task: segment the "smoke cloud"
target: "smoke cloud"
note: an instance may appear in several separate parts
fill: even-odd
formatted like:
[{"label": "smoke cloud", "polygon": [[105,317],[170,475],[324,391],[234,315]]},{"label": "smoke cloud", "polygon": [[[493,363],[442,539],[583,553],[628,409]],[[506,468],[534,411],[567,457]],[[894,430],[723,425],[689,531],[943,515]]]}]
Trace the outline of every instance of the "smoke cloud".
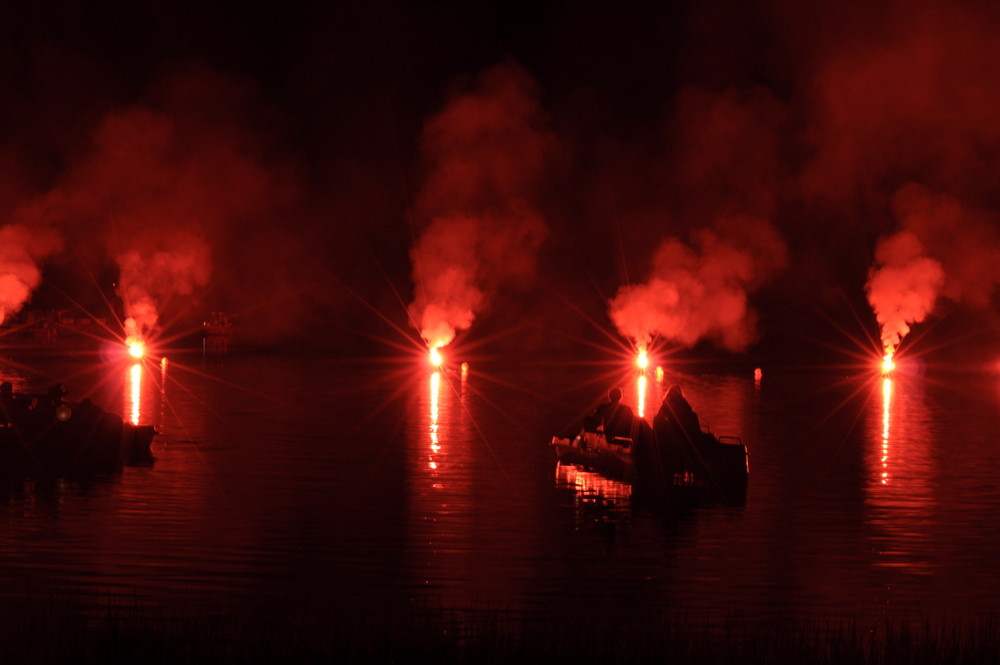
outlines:
[{"label": "smoke cloud", "polygon": [[523,282],[534,274],[537,252],[547,234],[546,222],[537,205],[554,139],[545,128],[535,82],[518,65],[507,63],[483,72],[469,91],[454,94],[443,110],[426,123],[421,144],[428,172],[413,214],[423,230],[411,251],[415,298],[408,311],[412,321],[429,347],[448,345],[458,332],[469,328],[488,303],[491,293],[505,284]]},{"label": "smoke cloud", "polygon": [[1000,281],[1000,235],[997,230],[997,215],[961,202],[955,196],[932,193],[927,187],[911,183],[900,189],[893,200],[893,208],[902,230],[879,241],[866,290],[880,326],[883,346],[887,353],[893,353],[912,325],[924,321],[933,311],[939,297],[979,309],[989,306],[991,297]]},{"label": "smoke cloud", "polygon": [[824,236],[827,261],[836,261],[831,249],[838,241],[852,247],[857,237],[877,236],[874,260],[864,257],[868,267],[865,292],[881,329],[882,346],[890,354],[914,325],[931,317],[944,299],[971,308],[988,308],[997,284],[1000,241],[997,231],[997,172],[992,166],[1000,152],[1000,126],[993,120],[1000,111],[1000,95],[994,81],[1000,73],[1000,45],[995,38],[1000,16],[989,3],[929,3],[889,4],[847,13],[845,25],[858,28],[850,39],[826,39],[808,60],[816,65],[803,80],[806,92],[804,145],[811,153],[802,168],[799,183],[805,201],[844,220],[842,224],[830,223]]},{"label": "smoke cloud", "polygon": [[658,217],[668,220],[670,226],[647,224],[646,239],[660,243],[653,258],[651,272],[645,283],[621,286],[609,304],[609,314],[620,334],[632,340],[638,348],[647,348],[657,338],[690,348],[704,339],[730,351],[743,351],[758,338],[757,316],[749,297],[788,265],[787,244],[771,220],[789,178],[780,159],[785,107],[761,88],[715,91],[692,87],[681,90],[670,127],[666,167],[660,170],[661,187],[669,193],[659,203]]},{"label": "smoke cloud", "polygon": [[63,239],[52,229],[33,230],[21,225],[13,224],[0,228],[0,324],[6,322],[9,317],[17,313],[30,300],[32,293],[38,286],[42,278],[40,263],[49,256],[61,250]]},{"label": "smoke cloud", "polygon": [[[145,337],[158,335],[163,308],[170,307],[173,317],[198,320],[205,315],[202,297],[215,272],[213,247],[226,246],[241,234],[243,225],[261,221],[283,197],[282,179],[264,160],[260,139],[248,128],[243,107],[253,95],[246,86],[220,74],[199,68],[183,68],[164,77],[152,88],[146,101],[117,109],[102,118],[92,133],[92,143],[49,191],[31,201],[18,212],[20,218],[57,227],[65,234],[74,253],[92,265],[111,263],[117,266],[116,293],[122,304],[125,335]],[[38,279],[23,281],[32,288]]]},{"label": "smoke cloud", "polygon": [[714,228],[697,230],[692,236],[690,245],[675,238],[667,238],[656,251],[651,278],[644,284],[621,287],[610,303],[610,315],[620,333],[634,341],[639,348],[646,348],[658,337],[690,348],[703,339],[712,340],[727,350],[741,351],[756,339],[756,317],[747,297],[786,264],[787,256],[784,242],[776,230],[765,220],[746,217],[734,217],[719,221]]},{"label": "smoke cloud", "polygon": [[912,232],[902,231],[879,242],[876,251],[876,265],[871,271],[866,288],[867,294],[881,328],[881,339],[886,355],[893,355],[901,340],[909,333],[911,324],[922,322],[932,310],[944,283],[944,272],[939,262],[924,255],[924,247]]}]

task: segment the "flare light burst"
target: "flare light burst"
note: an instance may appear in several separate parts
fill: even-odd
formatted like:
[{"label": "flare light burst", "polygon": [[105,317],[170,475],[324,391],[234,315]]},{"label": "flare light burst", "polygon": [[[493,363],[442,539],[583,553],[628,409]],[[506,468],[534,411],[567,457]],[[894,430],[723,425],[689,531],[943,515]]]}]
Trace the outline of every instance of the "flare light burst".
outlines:
[{"label": "flare light burst", "polygon": [[136,359],[141,359],[145,354],[145,344],[141,339],[130,337],[125,340],[126,348],[130,356]]},{"label": "flare light burst", "polygon": [[883,356],[881,368],[883,375],[889,375],[896,369],[896,365],[893,356],[893,352],[888,352]]},{"label": "flare light burst", "polygon": [[443,363],[443,357],[440,351],[440,347],[436,346],[430,348],[429,353],[429,361],[432,366],[436,367],[440,367]]},{"label": "flare light burst", "polygon": [[647,350],[643,348],[638,350],[636,360],[636,365],[640,370],[644,371],[648,368],[649,364],[649,359]]}]

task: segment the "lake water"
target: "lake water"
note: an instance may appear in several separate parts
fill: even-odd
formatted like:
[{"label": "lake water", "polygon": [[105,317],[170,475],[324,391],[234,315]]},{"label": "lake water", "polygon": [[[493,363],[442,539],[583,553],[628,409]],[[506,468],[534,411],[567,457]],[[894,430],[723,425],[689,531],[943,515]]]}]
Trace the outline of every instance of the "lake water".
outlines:
[{"label": "lake water", "polygon": [[[437,373],[413,359],[373,362],[190,355],[134,370],[125,361],[88,356],[5,357],[2,372],[24,390],[64,381],[74,399],[87,395],[129,419],[157,425],[153,465],[125,468],[120,475],[83,481],[14,483],[0,505],[0,595],[8,602],[41,596],[83,609],[121,603],[166,608],[170,611],[279,612],[290,606],[320,616],[353,607],[543,609],[587,606],[676,609],[697,618],[734,613],[760,617],[806,613],[820,617],[953,616],[1000,610],[1000,536],[999,376],[922,372],[884,380],[874,372],[765,370],[760,382],[743,370],[649,374],[641,405],[637,375],[594,365],[482,362]],[[677,382],[714,433],[741,436],[752,453],[746,506],[705,505],[674,512],[630,504],[629,487],[573,467],[557,467],[547,444],[552,435],[565,432],[615,384],[625,387],[627,401],[650,416],[668,384]]]}]

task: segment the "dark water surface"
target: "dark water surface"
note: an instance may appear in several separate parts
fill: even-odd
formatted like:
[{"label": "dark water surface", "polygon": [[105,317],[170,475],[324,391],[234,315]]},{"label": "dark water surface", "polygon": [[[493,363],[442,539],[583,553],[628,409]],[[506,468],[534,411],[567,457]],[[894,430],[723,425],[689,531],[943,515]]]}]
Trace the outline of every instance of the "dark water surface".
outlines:
[{"label": "dark water surface", "polygon": [[351,606],[540,609],[587,606],[676,609],[699,618],[735,612],[759,617],[804,612],[821,617],[906,615],[953,616],[1000,609],[995,593],[1000,588],[999,377],[985,374],[901,375],[887,382],[877,375],[768,371],[759,383],[744,372],[649,375],[642,410],[650,416],[666,386],[677,381],[713,432],[742,436],[751,450],[751,477],[746,507],[706,506],[668,512],[630,504],[628,487],[570,468],[557,468],[547,445],[551,435],[565,431],[617,381],[637,409],[637,378],[578,366],[498,363],[434,373],[409,361],[375,364],[326,360],[234,357],[207,361],[193,356],[147,366],[137,380],[123,363],[57,357],[6,362],[4,373],[24,390],[63,380],[74,397],[92,393],[99,404],[159,428],[153,466],[126,468],[121,475],[84,481],[13,483],[0,506],[0,592],[8,602],[39,596],[82,608],[129,603],[187,611],[341,613]]}]

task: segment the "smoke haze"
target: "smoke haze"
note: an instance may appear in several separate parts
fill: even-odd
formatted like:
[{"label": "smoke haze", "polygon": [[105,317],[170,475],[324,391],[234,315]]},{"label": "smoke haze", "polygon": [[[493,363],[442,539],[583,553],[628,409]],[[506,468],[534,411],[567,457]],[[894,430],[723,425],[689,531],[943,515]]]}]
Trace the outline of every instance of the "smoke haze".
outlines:
[{"label": "smoke haze", "polygon": [[424,128],[422,144],[428,171],[413,214],[425,227],[411,252],[415,298],[408,311],[428,346],[437,347],[451,343],[457,332],[469,328],[487,303],[492,292],[508,283],[522,283],[535,273],[536,253],[547,233],[546,224],[535,202],[544,180],[544,172],[553,139],[545,130],[534,81],[516,64],[502,64],[483,73],[471,91],[456,93],[441,112],[429,120]]},{"label": "smoke haze", "polygon": [[731,218],[720,221],[715,228],[695,231],[690,245],[673,238],[663,241],[655,255],[652,276],[645,284],[622,287],[610,303],[610,314],[619,331],[645,350],[656,337],[690,348],[705,338],[730,351],[743,351],[756,339],[755,316],[747,297],[786,263],[786,253],[783,241],[774,229],[764,221],[751,218]]},{"label": "smoke haze", "polygon": [[[468,329],[497,345],[512,320],[525,324],[525,351],[592,350],[593,324],[629,338],[786,356],[791,338],[836,348],[855,320],[896,346],[912,326],[969,316],[982,339],[1000,345],[997,286],[1000,281],[1000,87],[1000,8],[976,1],[864,4],[771,0],[671,3],[622,9],[591,2],[500,9],[465,5],[298,3],[280,13],[252,10],[231,14],[182,2],[169,8],[10,8],[0,28],[0,208],[5,319],[31,309],[73,308],[132,323],[141,335],[194,333],[212,310],[230,312],[246,342],[272,348],[318,348],[351,355],[382,353],[406,328],[439,345]],[[937,336],[947,326],[923,326]]]},{"label": "smoke haze", "polygon": [[4,322],[12,315],[17,314],[30,299],[33,291],[37,288],[42,278],[40,263],[49,256],[61,249],[62,240],[53,229],[32,230],[22,225],[8,225],[0,228],[0,323]]}]

